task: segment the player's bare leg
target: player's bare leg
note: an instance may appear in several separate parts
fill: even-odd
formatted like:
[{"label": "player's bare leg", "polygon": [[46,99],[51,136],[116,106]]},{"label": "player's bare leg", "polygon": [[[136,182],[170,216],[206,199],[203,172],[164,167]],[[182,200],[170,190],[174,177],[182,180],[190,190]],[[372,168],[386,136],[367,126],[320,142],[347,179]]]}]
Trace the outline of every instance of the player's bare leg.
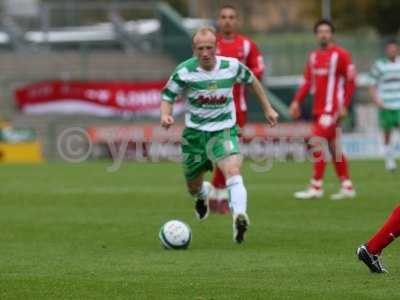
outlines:
[{"label": "player's bare leg", "polygon": [[249,223],[249,219],[247,215],[247,192],[243,182],[243,179],[240,173],[240,169],[242,161],[241,155],[231,155],[217,162],[218,167],[220,167],[224,174],[227,179],[226,181],[228,189],[229,195],[230,206],[232,211],[233,219],[233,237],[235,242],[240,243],[244,241],[244,235],[247,230]]},{"label": "player's bare leg", "polygon": [[340,200],[349,198],[353,198],[357,195],[350,179],[348,163],[347,159],[344,154],[342,150],[339,141],[340,134],[339,136],[329,142],[329,147],[333,163],[335,168],[336,174],[341,183],[341,187],[339,191],[335,194],[331,195],[331,200]]},{"label": "player's bare leg", "polygon": [[194,179],[187,181],[187,187],[189,192],[195,199],[195,211],[197,218],[201,221],[205,220],[208,216],[209,212],[208,197],[212,187],[209,182],[204,181],[204,174],[201,174]]}]

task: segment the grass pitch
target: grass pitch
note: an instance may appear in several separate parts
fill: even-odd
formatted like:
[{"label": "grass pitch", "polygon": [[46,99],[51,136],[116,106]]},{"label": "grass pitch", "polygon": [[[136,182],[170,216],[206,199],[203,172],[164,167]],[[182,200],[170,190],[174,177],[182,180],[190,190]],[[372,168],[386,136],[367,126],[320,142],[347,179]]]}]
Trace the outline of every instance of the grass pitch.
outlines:
[{"label": "grass pitch", "polygon": [[[292,198],[293,192],[306,186],[310,173],[310,165],[305,163],[277,163],[269,173],[255,173],[248,163],[242,168],[249,195],[249,214],[252,222],[244,245],[237,245],[232,242],[231,216],[212,215],[202,224],[195,220],[192,201],[186,193],[179,163],[152,164],[126,163],[116,172],[107,172],[110,163],[60,164],[45,164],[36,166],[2,165],[0,172],[0,299],[279,299],[398,299],[400,292],[400,243],[396,242],[385,251],[384,261],[391,274],[382,276],[370,274],[355,258],[355,249],[377,229],[400,199],[400,174],[387,174],[381,161],[351,161],[352,176],[359,195],[355,200],[333,202],[327,197],[312,201],[297,201]],[[161,248],[158,238],[158,230],[165,221],[176,218],[185,221],[192,227],[193,240],[187,251],[166,251]],[[328,195],[339,188],[330,166],[325,187]]]}]

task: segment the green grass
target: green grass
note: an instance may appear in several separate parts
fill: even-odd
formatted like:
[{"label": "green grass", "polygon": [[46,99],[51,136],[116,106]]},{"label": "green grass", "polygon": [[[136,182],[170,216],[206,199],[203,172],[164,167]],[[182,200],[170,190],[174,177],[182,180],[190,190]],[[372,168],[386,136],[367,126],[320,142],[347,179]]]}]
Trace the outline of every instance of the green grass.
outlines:
[{"label": "green grass", "polygon": [[[206,222],[199,224],[194,217],[191,200],[186,194],[179,164],[141,164],[125,163],[119,171],[111,173],[106,170],[110,163],[62,164],[45,164],[36,166],[2,165],[0,171],[0,299],[292,299],[398,299],[400,291],[399,242],[386,249],[384,260],[391,274],[383,276],[372,275],[354,257],[355,248],[369,237],[385,219],[400,198],[399,191],[400,174],[386,174],[380,161],[351,162],[353,177],[359,196],[354,200],[332,202],[327,197],[321,200],[300,202],[292,199],[292,193],[306,185],[310,172],[310,165],[303,163],[277,163],[269,173],[255,173],[247,162],[243,170],[249,194],[249,212],[252,222],[245,244],[236,246],[231,239],[231,216],[211,216]],[[173,218],[181,219],[191,225],[193,232],[193,241],[188,251],[168,251],[161,249],[157,234],[162,223]],[[326,192],[332,193],[339,187],[330,166],[327,179]]]}]

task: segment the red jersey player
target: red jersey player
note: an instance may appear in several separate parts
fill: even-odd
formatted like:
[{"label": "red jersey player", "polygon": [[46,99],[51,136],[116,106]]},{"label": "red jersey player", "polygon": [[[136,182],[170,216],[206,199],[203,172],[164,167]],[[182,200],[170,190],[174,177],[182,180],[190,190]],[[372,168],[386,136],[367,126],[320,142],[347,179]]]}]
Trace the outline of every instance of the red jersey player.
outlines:
[{"label": "red jersey player", "polygon": [[315,24],[314,29],[319,48],[311,52],[305,67],[304,82],[296,93],[293,101],[290,106],[290,113],[293,118],[299,118],[301,114],[300,105],[310,91],[313,95],[313,137],[309,140],[313,156],[314,170],[310,185],[306,190],[293,194],[298,199],[304,199],[319,198],[323,196],[323,179],[326,163],[330,154],[335,167],[336,173],[341,182],[341,188],[339,192],[331,196],[331,200],[337,200],[355,197],[355,191],[350,180],[347,160],[340,148],[340,121],[347,113],[347,108],[350,103],[351,97],[355,89],[356,70],[352,62],[350,54],[344,49],[333,43],[334,27],[329,20],[321,20]]},{"label": "red jersey player", "polygon": [[[238,23],[238,15],[234,6],[226,5],[220,9],[218,17],[218,24],[219,32],[217,35],[217,55],[237,58],[241,62],[245,64],[253,73],[259,79],[261,79],[264,71],[264,65],[262,56],[255,43],[245,36],[237,33]],[[227,197],[225,178],[220,170],[217,167],[214,172],[212,183],[214,187],[213,192],[210,198],[210,211],[224,214],[229,212]],[[245,85],[236,84],[233,91],[233,95],[236,111],[236,121],[239,127],[243,128],[246,122],[247,108],[245,96]]]}]

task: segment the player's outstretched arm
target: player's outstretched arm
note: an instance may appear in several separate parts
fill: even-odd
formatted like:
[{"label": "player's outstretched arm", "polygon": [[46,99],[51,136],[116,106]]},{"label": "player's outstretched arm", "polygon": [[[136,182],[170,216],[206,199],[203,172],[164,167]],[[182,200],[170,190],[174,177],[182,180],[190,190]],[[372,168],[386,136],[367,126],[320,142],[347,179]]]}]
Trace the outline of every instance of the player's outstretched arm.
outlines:
[{"label": "player's outstretched arm", "polygon": [[172,103],[165,101],[161,101],[161,118],[160,120],[161,126],[167,129],[174,124],[174,119],[172,115],[173,105]]},{"label": "player's outstretched arm", "polygon": [[264,112],[265,117],[269,126],[274,126],[277,124],[279,115],[278,114],[273,108],[266,94],[262,85],[258,79],[254,77],[253,82],[252,80],[251,86],[253,90],[256,95],[259,102]]}]

